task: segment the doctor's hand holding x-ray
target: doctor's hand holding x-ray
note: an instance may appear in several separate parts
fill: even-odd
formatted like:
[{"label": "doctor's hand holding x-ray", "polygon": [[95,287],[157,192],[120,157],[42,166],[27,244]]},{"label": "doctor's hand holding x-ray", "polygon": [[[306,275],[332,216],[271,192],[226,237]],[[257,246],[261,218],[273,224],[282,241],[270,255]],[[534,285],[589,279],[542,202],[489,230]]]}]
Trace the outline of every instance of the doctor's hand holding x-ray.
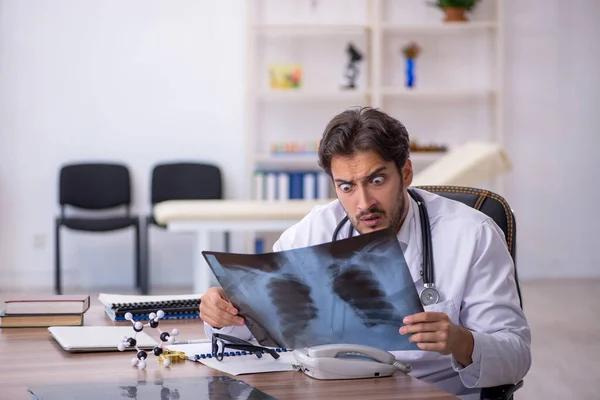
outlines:
[{"label": "doctor's hand holding x-ray", "polygon": [[[420,216],[424,215],[429,222],[435,273],[435,286],[440,300],[424,306],[425,312],[406,317],[398,334],[407,336],[422,350],[393,352],[398,359],[413,364],[412,375],[465,399],[478,398],[479,388],[515,383],[524,377],[531,365],[530,330],[520,306],[514,273],[514,266],[501,229],[486,215],[461,203],[418,189],[410,189],[418,193],[427,212],[420,212],[419,204],[408,191],[413,175],[412,163],[409,158],[409,137],[405,127],[397,120],[380,111],[368,108],[348,110],[334,117],[325,129],[319,148],[319,164],[331,178],[335,186],[337,200],[313,210],[298,223],[283,233],[273,248],[275,252],[320,244],[334,240],[394,227],[411,274],[419,293],[424,288],[423,265],[424,252]],[[200,311],[208,336],[216,329],[246,339],[253,337],[221,288],[210,288],[202,297]],[[347,216],[350,222],[343,226],[339,223]]]}]

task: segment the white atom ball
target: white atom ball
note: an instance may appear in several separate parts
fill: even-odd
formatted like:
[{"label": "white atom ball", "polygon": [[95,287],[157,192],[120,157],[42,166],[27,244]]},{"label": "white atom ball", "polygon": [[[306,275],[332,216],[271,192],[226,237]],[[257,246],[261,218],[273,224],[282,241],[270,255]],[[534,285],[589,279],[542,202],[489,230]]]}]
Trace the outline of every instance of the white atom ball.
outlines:
[{"label": "white atom ball", "polygon": [[158,310],[157,314],[158,318],[163,318],[165,315],[164,311],[162,310]]},{"label": "white atom ball", "polygon": [[128,320],[132,320],[133,318],[133,317],[132,313],[128,312],[125,315],[125,319]]},{"label": "white atom ball", "polygon": [[164,361],[164,365],[165,367],[169,367],[171,365],[171,361],[169,359],[165,359]]},{"label": "white atom ball", "polygon": [[156,318],[156,314],[153,312],[149,314],[149,319],[152,320]]},{"label": "white atom ball", "polygon": [[142,361],[139,362],[138,367],[138,368],[142,370],[146,368],[146,362],[142,360]]},{"label": "white atom ball", "polygon": [[120,351],[124,351],[125,349],[126,348],[124,343],[120,343],[118,346],[118,350]]},{"label": "white atom ball", "polygon": [[138,363],[138,359],[135,357],[131,359],[131,362],[132,366],[136,366]]},{"label": "white atom ball", "polygon": [[172,336],[178,336],[179,334],[179,330],[176,328],[174,328],[171,333]]}]

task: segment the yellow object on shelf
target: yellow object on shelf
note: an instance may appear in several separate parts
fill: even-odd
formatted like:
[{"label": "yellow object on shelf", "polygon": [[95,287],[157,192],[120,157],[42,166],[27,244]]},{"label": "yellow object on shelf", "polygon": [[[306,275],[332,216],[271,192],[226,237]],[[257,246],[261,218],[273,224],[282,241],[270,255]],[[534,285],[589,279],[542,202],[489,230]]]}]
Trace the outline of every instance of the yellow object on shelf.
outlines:
[{"label": "yellow object on shelf", "polygon": [[297,89],[301,87],[302,81],[302,68],[300,64],[271,64],[269,68],[270,80],[270,85],[271,89]]}]

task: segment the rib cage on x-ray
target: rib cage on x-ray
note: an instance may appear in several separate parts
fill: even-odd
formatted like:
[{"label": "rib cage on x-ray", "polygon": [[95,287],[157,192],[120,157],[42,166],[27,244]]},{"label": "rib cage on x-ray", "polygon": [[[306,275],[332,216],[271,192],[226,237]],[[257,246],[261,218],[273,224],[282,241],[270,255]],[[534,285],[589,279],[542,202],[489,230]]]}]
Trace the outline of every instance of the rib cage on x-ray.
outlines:
[{"label": "rib cage on x-ray", "polygon": [[280,252],[254,255],[202,252],[219,282],[232,302],[246,319],[246,324],[261,345],[296,348],[332,343],[349,343],[369,345],[389,350],[402,350],[417,349],[416,345],[409,342],[406,336],[399,335],[398,331],[405,316],[423,311],[418,295],[395,234],[387,229],[334,242]]}]

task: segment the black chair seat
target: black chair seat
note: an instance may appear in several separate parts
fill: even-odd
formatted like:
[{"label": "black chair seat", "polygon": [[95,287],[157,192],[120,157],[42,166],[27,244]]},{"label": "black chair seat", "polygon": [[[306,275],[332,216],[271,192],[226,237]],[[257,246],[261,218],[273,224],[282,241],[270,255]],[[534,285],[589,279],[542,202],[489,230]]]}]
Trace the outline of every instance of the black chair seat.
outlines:
[{"label": "black chair seat", "polygon": [[90,218],[81,218],[69,217],[67,218],[59,218],[57,222],[62,225],[74,230],[94,232],[104,232],[124,229],[138,224],[138,219],[133,217],[115,217],[102,219]]},{"label": "black chair seat", "polygon": [[154,215],[152,214],[150,214],[146,216],[146,222],[147,226],[150,225],[154,225],[160,228],[166,228],[166,225],[159,224],[154,217]]}]

